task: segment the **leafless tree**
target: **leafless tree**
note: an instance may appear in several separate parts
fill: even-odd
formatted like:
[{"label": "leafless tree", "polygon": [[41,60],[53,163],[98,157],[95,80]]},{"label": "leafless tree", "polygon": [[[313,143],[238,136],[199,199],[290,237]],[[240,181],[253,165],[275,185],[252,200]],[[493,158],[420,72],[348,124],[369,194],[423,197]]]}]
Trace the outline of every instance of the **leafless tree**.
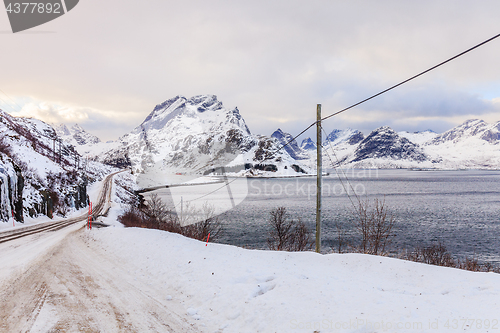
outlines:
[{"label": "leafless tree", "polygon": [[349,243],[346,239],[346,231],[341,224],[337,222],[335,224],[337,232],[337,234],[338,246],[336,250],[332,245],[333,250],[339,253],[344,253],[349,245]]},{"label": "leafless tree", "polygon": [[395,218],[393,214],[389,212],[384,200],[374,199],[373,204],[368,199],[365,201],[360,201],[358,206],[357,217],[355,221],[355,226],[361,236],[361,242],[358,249],[363,253],[372,254],[376,255],[385,253],[386,246],[391,243],[393,236],[392,232],[395,222]]},{"label": "leafless tree", "polygon": [[270,227],[268,241],[267,239],[268,246],[271,250],[298,251],[304,251],[312,248],[312,237],[310,231],[302,221],[290,220],[285,207],[278,207],[278,208],[271,210],[269,220],[268,222]]},{"label": "leafless tree", "polygon": [[172,213],[171,211],[162,200],[155,192],[146,200],[143,211],[147,216],[154,219],[159,223],[163,223],[167,222],[168,218]]},{"label": "leafless tree", "polygon": [[215,208],[207,203],[205,203],[200,210],[192,215],[196,215],[199,217],[199,221],[191,224],[182,228],[182,234],[188,237],[200,240],[207,240],[210,233],[210,239],[214,240],[218,238],[223,231],[223,225],[219,217],[215,212]]}]

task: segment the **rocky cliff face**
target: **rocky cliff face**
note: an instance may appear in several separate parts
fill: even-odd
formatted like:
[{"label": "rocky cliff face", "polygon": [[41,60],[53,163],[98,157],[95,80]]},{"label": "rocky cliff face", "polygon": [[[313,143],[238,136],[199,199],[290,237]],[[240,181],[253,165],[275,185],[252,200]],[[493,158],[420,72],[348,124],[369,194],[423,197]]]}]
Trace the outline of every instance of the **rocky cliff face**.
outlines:
[{"label": "rocky cliff face", "polygon": [[0,217],[1,221],[7,221],[13,217],[20,222],[24,221],[23,210],[23,199],[24,179],[20,168],[4,153],[0,152]]}]

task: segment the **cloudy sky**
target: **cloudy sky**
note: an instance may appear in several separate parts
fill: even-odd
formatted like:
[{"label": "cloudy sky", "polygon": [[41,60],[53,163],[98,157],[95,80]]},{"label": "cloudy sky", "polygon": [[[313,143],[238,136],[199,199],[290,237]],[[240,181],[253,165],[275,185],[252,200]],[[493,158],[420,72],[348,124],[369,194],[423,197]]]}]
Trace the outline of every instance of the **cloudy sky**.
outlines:
[{"label": "cloudy sky", "polygon": [[[295,135],[315,120],[316,104],[322,103],[324,116],[359,101],[444,60],[480,42],[500,33],[500,1],[496,0],[343,1],[331,0],[242,1],[82,0],[73,10],[56,20],[24,32],[12,34],[6,12],[0,9],[0,108],[15,115],[33,116],[51,123],[77,123],[105,140],[113,140],[140,124],[156,104],[177,95],[215,94],[229,109],[237,106],[253,133],[270,134],[278,127]],[[326,122],[325,129],[352,127],[367,132],[381,125],[388,125],[397,130],[413,131],[430,129],[442,132],[470,118],[479,118],[491,122],[500,121],[500,38],[421,78]]]}]

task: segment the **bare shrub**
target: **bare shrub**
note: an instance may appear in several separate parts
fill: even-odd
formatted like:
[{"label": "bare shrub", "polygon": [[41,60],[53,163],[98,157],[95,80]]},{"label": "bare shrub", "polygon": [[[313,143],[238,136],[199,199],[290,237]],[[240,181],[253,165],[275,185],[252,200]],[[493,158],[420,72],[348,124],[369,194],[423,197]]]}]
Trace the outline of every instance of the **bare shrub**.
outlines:
[{"label": "bare shrub", "polygon": [[291,241],[288,250],[291,251],[304,251],[312,249],[314,243],[312,237],[312,233],[307,227],[304,222],[299,219],[293,227]]},{"label": "bare shrub", "polygon": [[161,199],[156,193],[150,196],[146,201],[144,206],[142,210],[143,210],[144,214],[160,223],[167,222],[168,216],[172,214],[172,212]]},{"label": "bare shrub", "polygon": [[56,214],[62,216],[62,217],[66,217],[69,212],[71,211],[70,207],[63,202],[62,204],[57,207]]},{"label": "bare shrub", "polygon": [[219,217],[215,213],[215,208],[207,203],[205,203],[198,214],[201,218],[201,221],[197,223],[191,224],[182,228],[182,234],[188,237],[200,240],[208,239],[208,235],[210,234],[210,239],[216,240],[220,236],[223,231],[223,225]]},{"label": "bare shrub", "polygon": [[336,249],[332,246],[333,251],[340,253],[345,253],[350,245],[348,241],[346,239],[346,235],[347,235],[346,231],[341,224],[337,223],[335,223],[337,234],[337,239],[338,243],[337,245],[337,249]]},{"label": "bare shrub", "polygon": [[132,205],[118,218],[119,222],[128,227],[136,227],[156,229],[181,234],[187,237],[199,240],[204,240],[208,238],[208,234],[210,234],[210,239],[217,239],[223,231],[223,225],[220,219],[215,213],[215,209],[207,204],[204,205],[201,210],[196,212],[191,207],[190,212],[191,216],[195,215],[201,218],[200,222],[190,224],[186,226],[181,226],[179,218],[156,194],[149,197],[141,208],[137,208]]},{"label": "bare shrub", "polygon": [[426,247],[417,247],[414,251],[404,253],[402,257],[403,259],[434,265],[450,267],[456,267],[455,263],[451,255],[447,251],[446,247],[443,244],[439,243]]},{"label": "bare shrub", "polygon": [[358,206],[357,217],[354,223],[356,228],[361,236],[361,242],[358,249],[362,253],[378,255],[379,254],[384,254],[386,248],[391,242],[394,236],[392,232],[395,222],[395,216],[389,212],[384,200],[374,199],[373,205],[368,199],[365,201],[360,201]]},{"label": "bare shrub", "polygon": [[439,266],[449,267],[472,271],[479,272],[493,272],[500,273],[500,268],[490,263],[481,264],[476,257],[465,257],[463,260],[459,259],[455,260],[447,250],[445,246],[439,242],[440,243],[425,247],[418,247],[414,250],[405,252],[399,256],[402,259]]},{"label": "bare shrub", "polygon": [[306,226],[302,221],[290,220],[285,207],[279,207],[270,211],[270,217],[268,222],[270,229],[267,241],[269,249],[273,250],[296,251],[303,251],[311,249],[313,244],[310,230]]},{"label": "bare shrub", "polygon": [[481,271],[485,270],[485,267],[479,263],[478,259],[474,257],[470,258],[471,257],[467,257],[462,261],[458,260],[456,264],[456,267],[461,269],[478,272]]},{"label": "bare shrub", "polygon": [[154,229],[172,232],[177,233],[181,233],[181,228],[176,219],[169,219],[166,221],[160,223],[156,217],[152,217],[145,214],[142,210],[134,206],[130,206],[123,214],[118,217],[118,221],[126,227],[134,227],[143,228]]},{"label": "bare shrub", "polygon": [[285,207],[279,207],[270,211],[270,215],[269,222],[270,227],[269,236],[267,241],[268,245],[271,250],[283,250],[287,245],[291,236],[291,231],[293,224],[291,220],[289,222]]}]

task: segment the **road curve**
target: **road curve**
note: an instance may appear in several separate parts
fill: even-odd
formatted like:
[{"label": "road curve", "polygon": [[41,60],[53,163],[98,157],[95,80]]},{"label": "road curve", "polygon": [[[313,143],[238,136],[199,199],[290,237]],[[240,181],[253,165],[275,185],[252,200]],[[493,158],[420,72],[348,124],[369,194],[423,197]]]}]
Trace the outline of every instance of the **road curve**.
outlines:
[{"label": "road curve", "polygon": [[[88,219],[88,214],[86,213],[79,216],[65,219],[60,221],[51,221],[44,223],[7,231],[0,233],[0,243],[2,243],[30,235],[47,231],[55,231],[73,224]],[[102,188],[101,189],[97,201],[93,206],[93,216],[98,216],[105,212],[104,210],[111,200],[112,181],[114,176],[119,173],[124,172],[129,170],[122,170],[117,172],[112,173],[105,177]]]}]

